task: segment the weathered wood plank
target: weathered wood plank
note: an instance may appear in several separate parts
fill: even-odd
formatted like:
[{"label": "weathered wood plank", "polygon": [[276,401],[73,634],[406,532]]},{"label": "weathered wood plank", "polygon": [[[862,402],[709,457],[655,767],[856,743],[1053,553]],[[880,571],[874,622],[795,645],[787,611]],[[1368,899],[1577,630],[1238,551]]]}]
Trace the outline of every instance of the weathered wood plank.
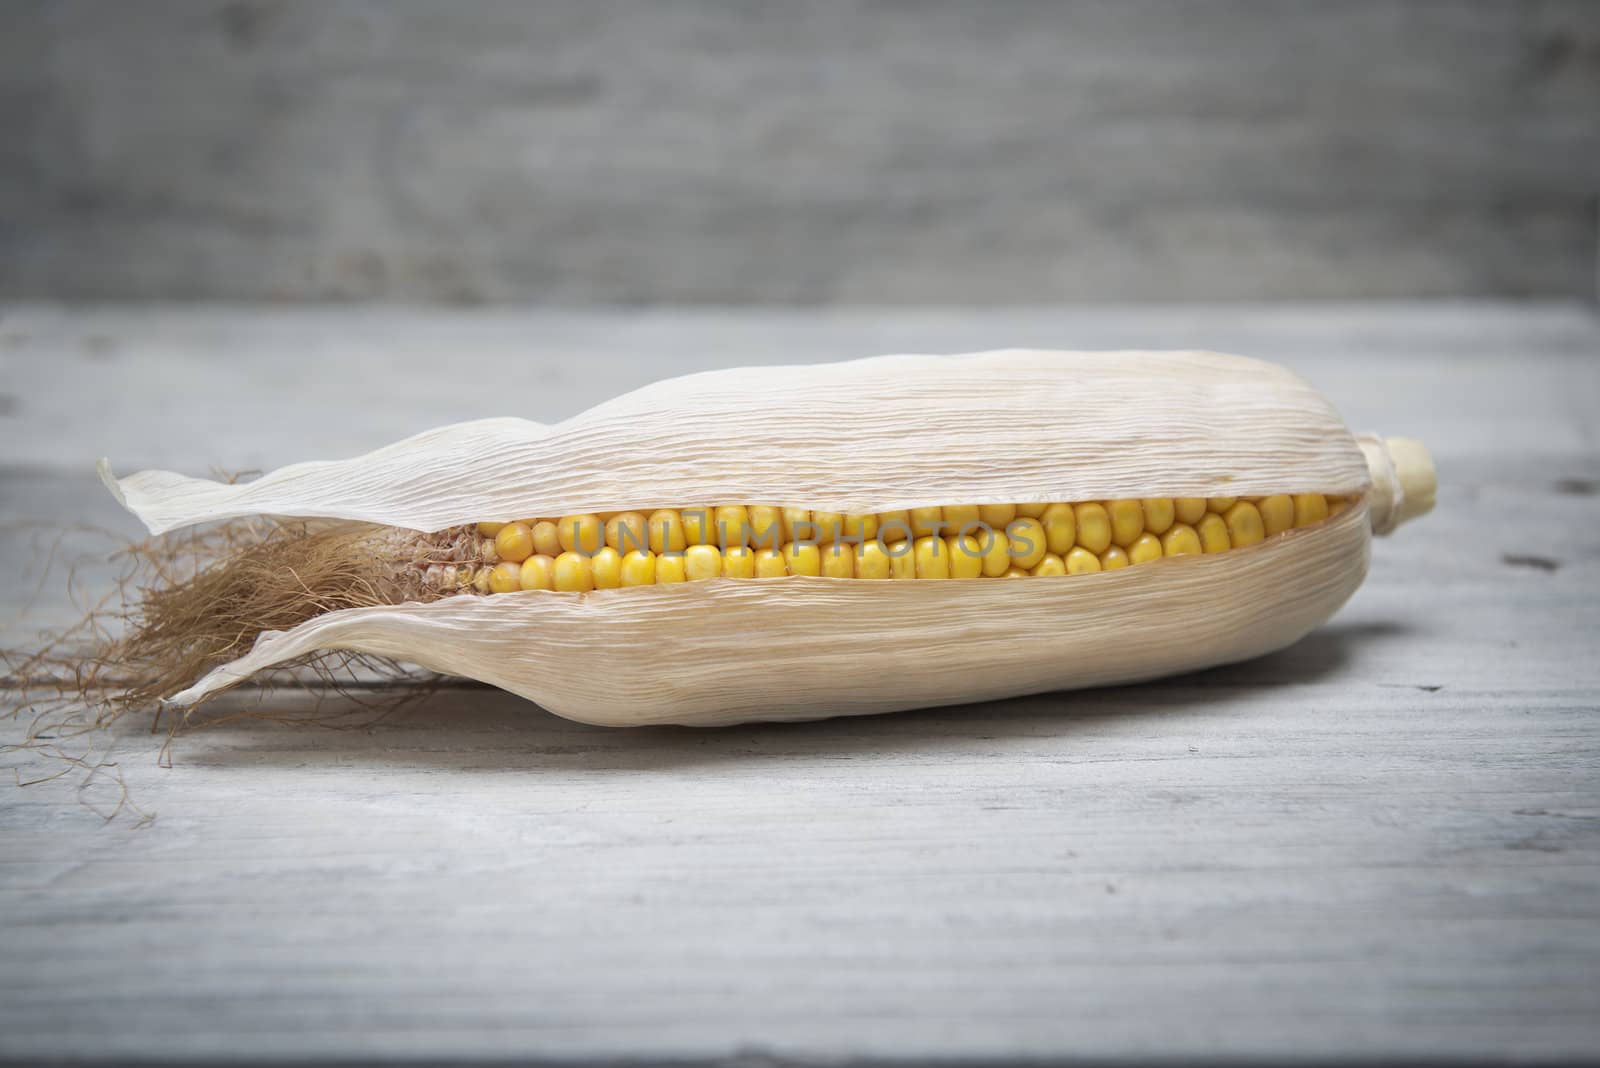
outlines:
[{"label": "weathered wood plank", "polygon": [[[212,445],[285,461],[470,410],[453,394],[439,404],[402,381],[440,352],[523,351],[526,380],[559,383],[535,402],[556,407],[643,376],[760,355],[813,360],[846,348],[966,348],[1016,328],[1093,339],[1197,334],[1283,350],[1362,423],[1413,432],[1436,444],[1442,479],[1438,513],[1376,546],[1369,582],[1333,623],[1275,657],[1153,685],[812,725],[616,732],[567,723],[488,690],[451,690],[366,729],[327,732],[236,721],[184,739],[166,771],[150,735],[129,729],[112,754],[153,825],[103,827],[63,782],[0,795],[0,1054],[233,1058],[768,1056],[781,1058],[1244,1057],[1386,1060],[1401,1056],[1587,1059],[1600,1041],[1600,694],[1591,646],[1600,623],[1600,458],[1588,427],[1600,373],[1600,326],[1569,309],[1262,310],[1100,311],[801,320],[780,316],[466,316],[199,312],[15,313],[0,320],[0,339],[27,334],[25,362],[0,340],[22,466],[0,471],[0,569],[27,575],[33,550],[11,520],[116,519],[82,464],[100,450],[99,411],[158,460],[192,467]],[[211,432],[283,409],[253,368],[272,350],[295,353],[276,372],[299,379],[304,430],[283,420],[233,442]],[[193,408],[213,348],[232,353],[234,388],[200,408],[187,446],[161,429]],[[311,382],[343,379],[382,359],[396,387],[354,405]],[[34,449],[55,410],[55,458]],[[110,805],[118,792],[103,778],[84,798]],[[13,616],[20,590],[0,586],[0,611]]]},{"label": "weathered wood plank", "polygon": [[1600,9],[1586,1],[1368,0],[1222,0],[1197,9],[1180,1],[760,4],[495,0],[445,12],[426,2],[216,0],[118,5],[59,0],[10,6],[0,45],[0,294],[98,299],[377,299],[472,302],[997,303],[1075,299],[1481,295],[1594,296]]}]

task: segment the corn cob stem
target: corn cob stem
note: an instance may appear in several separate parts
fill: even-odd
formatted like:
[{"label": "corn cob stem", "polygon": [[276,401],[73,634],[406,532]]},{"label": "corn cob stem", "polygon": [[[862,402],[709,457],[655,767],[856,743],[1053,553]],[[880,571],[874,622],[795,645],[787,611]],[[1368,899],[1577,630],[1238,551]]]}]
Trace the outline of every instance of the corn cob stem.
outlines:
[{"label": "corn cob stem", "polygon": [[1377,535],[1389,535],[1398,525],[1430,512],[1435,502],[1436,475],[1430,454],[1421,443],[1413,439],[1397,437],[1386,438],[1373,434],[1361,435],[1357,440],[1367,461],[1373,484],[1369,499],[1372,530]]}]

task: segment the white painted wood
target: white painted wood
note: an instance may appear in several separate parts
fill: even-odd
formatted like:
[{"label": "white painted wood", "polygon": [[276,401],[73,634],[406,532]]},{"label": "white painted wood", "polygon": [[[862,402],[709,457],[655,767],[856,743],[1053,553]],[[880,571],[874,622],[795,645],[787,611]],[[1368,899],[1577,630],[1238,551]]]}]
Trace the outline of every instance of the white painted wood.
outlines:
[{"label": "white painted wood", "polygon": [[[0,565],[20,579],[0,587],[0,609],[12,619],[32,590],[34,543],[48,537],[18,521],[105,523],[134,534],[87,467],[114,436],[149,450],[141,460],[204,472],[206,461],[279,463],[348,451],[526,396],[545,419],[644,378],[713,364],[997,342],[1205,344],[1285,360],[1330,394],[1352,424],[1418,436],[1432,447],[1441,472],[1437,513],[1376,544],[1368,583],[1330,625],[1265,660],[1151,685],[854,720],[722,730],[611,731],[568,723],[492,691],[453,690],[366,729],[328,731],[239,722],[184,739],[164,770],[148,733],[124,731],[113,756],[152,824],[97,820],[67,781],[0,793],[0,1056],[252,1059],[418,1057],[964,1057],[1589,1058],[1600,1043],[1600,690],[1592,647],[1600,622],[1600,463],[1591,426],[1600,392],[1600,327],[1579,308],[1449,305],[1278,309],[1177,309],[801,315],[573,315],[13,309],[0,315],[7,467],[0,471]],[[521,383],[468,394],[414,384],[440,351],[511,353],[521,338]],[[224,402],[196,411],[184,399],[196,380],[234,383]],[[61,618],[60,596],[47,591],[30,619]],[[102,778],[82,799],[109,804],[116,793]],[[370,383],[354,404],[335,385]]]}]

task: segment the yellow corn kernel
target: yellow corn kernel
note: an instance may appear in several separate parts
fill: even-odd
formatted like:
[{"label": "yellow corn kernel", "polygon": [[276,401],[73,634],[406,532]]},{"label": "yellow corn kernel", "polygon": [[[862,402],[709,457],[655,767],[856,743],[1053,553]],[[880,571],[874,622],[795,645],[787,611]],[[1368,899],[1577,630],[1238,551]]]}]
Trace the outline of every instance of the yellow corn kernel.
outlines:
[{"label": "yellow corn kernel", "polygon": [[481,522],[476,525],[478,533],[481,537],[493,539],[498,533],[506,524],[502,523],[486,522]]},{"label": "yellow corn kernel", "polygon": [[564,551],[594,554],[604,543],[604,533],[603,524],[598,515],[590,514],[562,516],[557,525],[560,544]]},{"label": "yellow corn kernel", "polygon": [[855,548],[855,574],[858,579],[885,580],[890,579],[891,559],[883,547],[875,541],[865,541]]},{"label": "yellow corn kernel", "polygon": [[1347,509],[1352,503],[1352,499],[1345,497],[1329,497],[1328,502],[1329,518],[1337,516]]},{"label": "yellow corn kernel", "polygon": [[960,505],[958,506],[947,506],[943,510],[946,526],[943,533],[948,536],[959,536],[963,534],[974,534],[982,522],[978,505]]},{"label": "yellow corn kernel", "polygon": [[783,517],[781,509],[768,506],[749,506],[748,511],[750,530],[750,544],[757,549],[778,549],[783,543]]},{"label": "yellow corn kernel", "polygon": [[1215,553],[1227,551],[1231,546],[1227,525],[1223,517],[1213,512],[1208,512],[1195,527],[1204,553]]},{"label": "yellow corn kernel", "polygon": [[476,591],[483,594],[491,593],[490,580],[493,567],[484,566],[477,569],[472,576],[471,584]]},{"label": "yellow corn kernel", "polygon": [[1050,504],[1046,503],[1017,503],[1015,507],[1017,518],[1041,518]]},{"label": "yellow corn kernel", "polygon": [[1054,553],[1047,552],[1039,562],[1029,571],[1019,573],[1038,577],[1049,576],[1063,576],[1068,573],[1066,565],[1062,557]]},{"label": "yellow corn kernel", "polygon": [[710,545],[715,547],[716,535],[714,509],[709,506],[695,506],[680,510],[684,527],[685,538],[688,546],[701,545]]},{"label": "yellow corn kernel", "polygon": [[673,552],[656,556],[655,571],[655,578],[656,584],[682,583],[687,581],[686,566],[686,558],[683,552]]},{"label": "yellow corn kernel", "polygon": [[519,587],[524,590],[554,590],[554,559],[548,555],[536,554],[524,561],[520,567],[519,576]]},{"label": "yellow corn kernel", "polygon": [[681,553],[688,544],[684,525],[680,514],[677,510],[663,509],[652,512],[648,522],[649,546],[651,551],[659,556],[665,553]]},{"label": "yellow corn kernel", "polygon": [[1327,502],[1322,495],[1313,493],[1294,495],[1294,523],[1296,527],[1303,527],[1320,521],[1328,517]]},{"label": "yellow corn kernel", "polygon": [[630,551],[622,558],[620,578],[622,587],[630,587],[651,585],[656,582],[656,557],[648,551]]},{"label": "yellow corn kernel", "polygon": [[1228,509],[1224,517],[1227,525],[1231,545],[1236,548],[1243,548],[1260,543],[1266,537],[1262,517],[1256,506],[1250,502],[1241,500]]},{"label": "yellow corn kernel", "polygon": [[1111,540],[1114,545],[1125,548],[1130,545],[1144,532],[1144,514],[1141,501],[1134,499],[1118,499],[1106,502],[1105,508],[1110,520]]},{"label": "yellow corn kernel", "polygon": [[995,531],[1003,531],[1007,525],[1017,516],[1017,506],[1013,504],[978,505],[980,520]]},{"label": "yellow corn kernel", "polygon": [[1010,543],[1002,527],[991,527],[989,534],[988,546],[982,561],[982,573],[987,577],[1001,577],[1011,570],[1013,561],[1010,555]]},{"label": "yellow corn kernel", "polygon": [[1197,523],[1207,510],[1207,502],[1205,498],[1175,498],[1174,503],[1174,508],[1177,521],[1191,525]]},{"label": "yellow corn kernel", "polygon": [[916,578],[914,543],[908,539],[895,544],[887,551],[890,558],[890,568],[891,578],[897,580],[911,580]]},{"label": "yellow corn kernel", "polygon": [[893,545],[904,541],[911,537],[911,519],[909,511],[901,510],[879,513],[877,517],[878,523],[878,538],[885,545]]},{"label": "yellow corn kernel", "polygon": [[1166,532],[1175,520],[1176,516],[1174,500],[1167,498],[1151,498],[1141,500],[1144,522],[1144,528],[1147,532],[1158,536]]},{"label": "yellow corn kernel", "polygon": [[726,578],[746,579],[755,577],[755,552],[749,548],[741,545],[734,545],[725,550],[722,555],[722,576]]},{"label": "yellow corn kernel", "polygon": [[818,541],[818,532],[812,520],[812,514],[809,509],[785,508],[782,512],[782,536],[785,544],[806,541]]},{"label": "yellow corn kernel", "polygon": [[862,544],[876,538],[878,531],[878,516],[871,513],[847,514],[842,517],[842,537],[853,544]]},{"label": "yellow corn kernel", "polygon": [[914,544],[915,570],[917,579],[948,579],[950,575],[950,554],[947,546],[942,538],[929,536],[918,538]]},{"label": "yellow corn kernel", "polygon": [[913,537],[920,539],[935,535],[943,532],[943,509],[939,507],[926,507],[911,509],[911,524]]},{"label": "yellow corn kernel", "polygon": [[722,553],[712,544],[698,544],[687,547],[684,553],[686,578],[690,581],[700,581],[720,577],[722,570]]},{"label": "yellow corn kernel", "polygon": [[1063,503],[1054,503],[1047,506],[1039,519],[1045,533],[1046,547],[1049,552],[1059,556],[1064,555],[1076,543],[1077,529],[1075,514],[1072,505]]},{"label": "yellow corn kernel", "polygon": [[[1030,572],[1019,568],[1014,567],[1007,570],[1004,576],[1006,578],[1023,578],[1030,577]],[[1064,575],[1064,565],[1061,572]]]},{"label": "yellow corn kernel", "polygon": [[817,528],[817,539],[820,544],[830,544],[837,541],[841,533],[844,517],[842,513],[835,512],[813,511],[812,520]]},{"label": "yellow corn kernel", "polygon": [[821,572],[821,553],[818,545],[802,542],[794,542],[784,546],[783,552],[788,573],[792,575],[818,576]]},{"label": "yellow corn kernel", "polygon": [[542,519],[532,524],[531,531],[533,550],[536,554],[549,556],[553,558],[563,551],[556,522]]},{"label": "yellow corn kernel", "polygon": [[562,553],[555,558],[553,574],[555,590],[567,592],[580,592],[592,590],[594,586],[592,559],[588,554],[570,550]]},{"label": "yellow corn kernel", "polygon": [[617,550],[608,545],[599,549],[591,558],[591,571],[596,589],[613,589],[621,586],[621,574],[622,556]]},{"label": "yellow corn kernel", "polygon": [[533,554],[534,548],[531,532],[525,524],[515,522],[504,525],[495,536],[494,541],[495,550],[500,560],[519,564]]},{"label": "yellow corn kernel", "polygon": [[763,548],[756,551],[755,568],[757,578],[777,578],[786,576],[788,572],[783,552],[777,548]]},{"label": "yellow corn kernel", "polygon": [[854,578],[855,555],[852,546],[840,543],[831,543],[820,548],[822,577],[835,578]]},{"label": "yellow corn kernel", "polygon": [[605,521],[604,526],[605,544],[621,554],[633,551],[641,551],[648,548],[648,539],[646,531],[646,517],[641,513],[631,511],[618,513]]},{"label": "yellow corn kernel", "polygon": [[1099,557],[1082,546],[1076,546],[1066,554],[1064,561],[1067,573],[1073,575],[1094,573],[1101,571],[1101,563]]},{"label": "yellow corn kernel", "polygon": [[489,582],[489,588],[492,593],[506,593],[519,591],[521,587],[520,576],[521,564],[512,562],[500,562],[490,569]]},{"label": "yellow corn kernel", "polygon": [[[950,578],[979,578],[982,574],[984,558],[981,540],[970,534],[965,536],[954,536],[946,539],[949,560]],[[974,518],[973,523],[980,522]]]},{"label": "yellow corn kernel", "polygon": [[1163,554],[1161,539],[1149,532],[1140,536],[1128,549],[1128,556],[1131,564],[1138,564],[1160,559]]},{"label": "yellow corn kernel", "polygon": [[1105,508],[1097,502],[1084,502],[1074,506],[1077,529],[1077,544],[1088,550],[1092,554],[1103,552],[1111,543],[1112,534],[1110,520]]},{"label": "yellow corn kernel", "polygon": [[1220,514],[1224,514],[1240,499],[1236,497],[1213,497],[1207,499],[1207,507],[1210,512]]},{"label": "yellow corn kernel", "polygon": [[1275,495],[1259,499],[1256,503],[1261,516],[1266,536],[1270,537],[1289,529],[1294,525],[1294,501],[1289,495]]},{"label": "yellow corn kernel", "polygon": [[1127,567],[1130,563],[1130,558],[1127,551],[1121,547],[1113,545],[1100,555],[1099,562],[1102,570],[1110,571]]},{"label": "yellow corn kernel", "polygon": [[725,505],[716,507],[713,514],[714,528],[712,543],[725,550],[732,546],[749,545],[749,513],[747,508],[741,505]]},{"label": "yellow corn kernel", "polygon": [[1182,522],[1173,525],[1161,538],[1161,546],[1165,557],[1193,554],[1199,554],[1203,551],[1200,539],[1194,527]]},{"label": "yellow corn kernel", "polygon": [[1012,566],[1028,571],[1038,565],[1050,548],[1046,530],[1040,518],[1020,517],[1011,522],[1006,529]]}]

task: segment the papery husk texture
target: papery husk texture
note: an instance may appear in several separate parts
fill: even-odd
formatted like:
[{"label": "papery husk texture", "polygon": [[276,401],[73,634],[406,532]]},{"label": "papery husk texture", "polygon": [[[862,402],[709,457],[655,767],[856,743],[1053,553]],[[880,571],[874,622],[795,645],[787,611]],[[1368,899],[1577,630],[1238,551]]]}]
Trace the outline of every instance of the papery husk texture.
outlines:
[{"label": "papery husk texture", "polygon": [[[224,484],[163,472],[143,472],[111,483],[125,504],[155,532],[250,513],[350,519],[427,531],[475,521],[742,502],[862,513],[932,505],[1172,496],[1247,496],[1300,492],[1362,496],[1371,485],[1364,453],[1331,405],[1299,377],[1271,363],[1201,352],[1074,353],[1013,350],[964,356],[893,356],[821,366],[745,368],[692,375],[647,386],[553,426],[500,418],[441,428],[348,461],[294,464],[244,484]],[[714,724],[869,713],[1143,679],[1252,657],[1289,644],[1334,613],[1365,576],[1370,528],[1365,501],[1322,524],[1215,556],[1180,557],[1101,574],[1009,581],[880,582],[806,577],[705,582],[578,593],[536,591],[334,611],[285,632],[264,634],[251,652],[171,698],[189,705],[267,667],[325,649],[374,654],[497,685],[572,719],[605,724]]]}]

